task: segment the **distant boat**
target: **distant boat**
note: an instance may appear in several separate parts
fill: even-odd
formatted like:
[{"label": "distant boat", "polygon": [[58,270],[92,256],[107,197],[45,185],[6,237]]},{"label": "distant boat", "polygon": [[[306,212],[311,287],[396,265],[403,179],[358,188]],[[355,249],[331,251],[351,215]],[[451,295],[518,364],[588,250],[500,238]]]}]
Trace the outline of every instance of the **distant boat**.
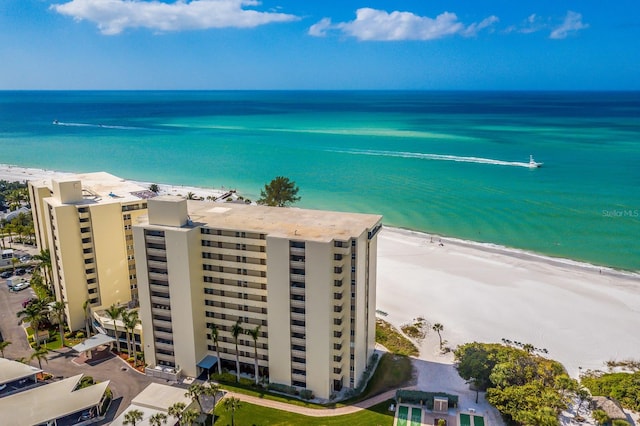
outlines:
[{"label": "distant boat", "polygon": [[534,159],[532,155],[530,155],[530,159],[528,165],[529,168],[540,168],[543,164],[544,163],[536,162]]},{"label": "distant boat", "polygon": [[52,124],[57,125],[59,124],[59,121],[56,119],[54,119]]}]

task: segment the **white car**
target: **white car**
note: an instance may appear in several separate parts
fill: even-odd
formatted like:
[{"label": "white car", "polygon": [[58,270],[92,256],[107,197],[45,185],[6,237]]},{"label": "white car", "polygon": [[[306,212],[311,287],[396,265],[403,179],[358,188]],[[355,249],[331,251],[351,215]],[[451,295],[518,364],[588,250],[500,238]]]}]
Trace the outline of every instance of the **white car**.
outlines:
[{"label": "white car", "polygon": [[10,289],[15,292],[23,290],[30,286],[30,283],[25,281],[17,284]]}]

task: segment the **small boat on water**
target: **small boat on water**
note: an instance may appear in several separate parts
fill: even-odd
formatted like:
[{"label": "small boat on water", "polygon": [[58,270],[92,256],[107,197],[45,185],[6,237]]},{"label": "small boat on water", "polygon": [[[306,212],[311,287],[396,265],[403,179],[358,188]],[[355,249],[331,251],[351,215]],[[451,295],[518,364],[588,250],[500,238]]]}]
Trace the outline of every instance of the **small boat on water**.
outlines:
[{"label": "small boat on water", "polygon": [[528,164],[529,168],[540,168],[543,164],[544,163],[536,162],[534,159],[532,155],[530,155],[530,159]]},{"label": "small boat on water", "polygon": [[54,119],[52,124],[57,125],[59,124],[59,121],[56,119]]}]

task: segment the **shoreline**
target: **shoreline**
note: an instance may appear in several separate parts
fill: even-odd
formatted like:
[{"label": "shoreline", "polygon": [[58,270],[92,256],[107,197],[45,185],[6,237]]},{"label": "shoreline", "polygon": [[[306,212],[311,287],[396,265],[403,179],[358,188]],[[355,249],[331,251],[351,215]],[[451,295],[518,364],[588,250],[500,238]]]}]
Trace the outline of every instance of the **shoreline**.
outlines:
[{"label": "shoreline", "polygon": [[[475,242],[418,231],[384,226],[378,237],[376,309],[387,313],[386,320],[398,328],[421,316],[432,324],[439,322],[444,325],[443,337],[450,347],[473,341],[500,342],[502,338],[530,343],[536,347],[548,349],[550,357],[562,363],[574,378],[587,369],[606,369],[605,361],[637,358],[640,345],[638,310],[640,303],[640,273],[599,266],[569,259],[551,257],[536,253],[487,243]],[[35,180],[67,176],[75,173],[0,165],[0,180]],[[178,185],[159,184],[162,193],[173,194],[193,192],[201,198],[229,191]],[[428,338],[422,343],[420,359],[448,364],[433,345],[433,338]],[[131,181],[146,186],[147,182]]]},{"label": "shoreline", "polygon": [[[603,274],[615,276],[640,278],[640,270],[622,269],[606,265],[599,265],[580,260],[555,256],[502,245],[494,243],[469,240],[414,229],[384,225],[386,229],[409,235],[424,236],[428,238],[433,237],[453,245],[524,259],[534,260],[561,267],[574,268],[578,270],[586,269],[599,271]],[[0,180],[24,180],[49,179],[53,177],[61,177],[78,174],[74,172],[20,166],[0,163]],[[123,179],[145,187],[155,183],[160,187],[160,195],[185,195],[189,192],[193,192],[197,196],[205,199],[209,196],[219,197],[232,189],[230,188],[211,188],[134,180],[124,177]]]}]

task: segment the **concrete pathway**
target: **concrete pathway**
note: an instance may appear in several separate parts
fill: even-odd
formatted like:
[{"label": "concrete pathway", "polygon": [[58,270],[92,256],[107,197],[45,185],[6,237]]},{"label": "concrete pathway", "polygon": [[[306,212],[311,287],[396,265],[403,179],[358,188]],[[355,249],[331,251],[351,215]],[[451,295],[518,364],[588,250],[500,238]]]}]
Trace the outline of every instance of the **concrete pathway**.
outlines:
[{"label": "concrete pathway", "polygon": [[330,409],[319,409],[300,406],[248,395],[231,392],[227,392],[223,398],[234,397],[241,401],[270,408],[313,417],[331,417],[355,413],[373,406],[395,397],[396,390],[391,390],[365,400],[361,401],[353,405]]}]

